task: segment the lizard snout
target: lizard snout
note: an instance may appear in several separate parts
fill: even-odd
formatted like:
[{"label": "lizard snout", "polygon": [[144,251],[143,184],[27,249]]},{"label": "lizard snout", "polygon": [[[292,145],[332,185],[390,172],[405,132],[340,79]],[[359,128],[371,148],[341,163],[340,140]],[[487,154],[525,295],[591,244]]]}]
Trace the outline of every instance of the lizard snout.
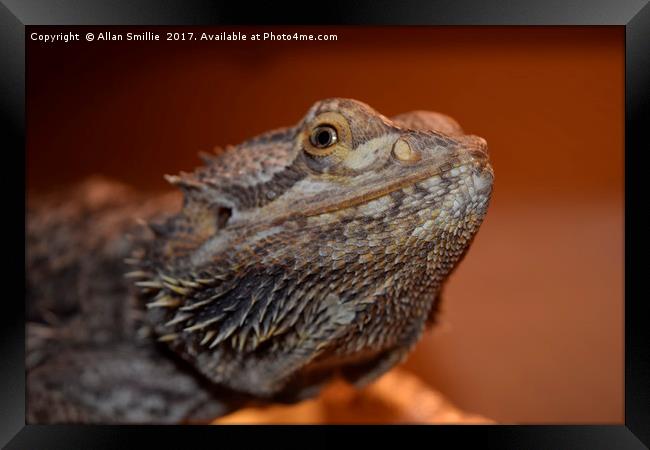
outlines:
[{"label": "lizard snout", "polygon": [[466,135],[461,138],[462,144],[466,146],[469,152],[479,152],[486,156],[489,156],[488,146],[487,142],[484,138],[474,135]]}]

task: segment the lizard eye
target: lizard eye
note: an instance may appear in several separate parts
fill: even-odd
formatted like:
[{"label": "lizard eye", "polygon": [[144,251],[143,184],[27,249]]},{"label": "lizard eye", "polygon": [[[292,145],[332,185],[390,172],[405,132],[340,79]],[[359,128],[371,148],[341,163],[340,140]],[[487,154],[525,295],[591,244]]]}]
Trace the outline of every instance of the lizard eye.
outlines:
[{"label": "lizard eye", "polygon": [[313,147],[320,149],[324,149],[329,147],[337,143],[338,139],[337,132],[335,128],[329,125],[322,125],[322,126],[315,127],[310,136],[310,142]]},{"label": "lizard eye", "polygon": [[328,160],[319,162],[329,165],[335,164],[345,157],[352,144],[352,137],[349,122],[344,116],[337,112],[329,111],[320,114],[307,123],[301,132],[300,136],[302,149],[312,158],[307,158],[312,161],[323,159]]}]

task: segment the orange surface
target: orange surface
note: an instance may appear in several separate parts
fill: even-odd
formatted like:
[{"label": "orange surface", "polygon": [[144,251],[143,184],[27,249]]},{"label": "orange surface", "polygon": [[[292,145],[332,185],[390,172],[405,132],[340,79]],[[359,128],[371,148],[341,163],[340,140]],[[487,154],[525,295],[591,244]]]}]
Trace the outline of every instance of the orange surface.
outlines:
[{"label": "orange surface", "polygon": [[[46,190],[97,172],[147,189],[166,188],[161,174],[189,170],[199,164],[196,152],[239,141],[268,129],[295,123],[315,100],[332,96],[352,97],[366,102],[387,116],[415,109],[439,110],[456,118],[468,132],[487,138],[496,175],[494,197],[488,216],[473,247],[446,289],[440,326],[425,337],[406,365],[458,406],[501,422],[623,422],[623,249],[624,29],[619,27],[308,28],[267,28],[267,30],[339,33],[337,42],[103,42],[44,45],[28,41],[28,134],[27,177],[29,190]],[[48,27],[48,33],[70,30]]]},{"label": "orange surface", "polygon": [[244,408],[217,419],[213,423],[217,425],[246,424],[430,424],[491,424],[495,422],[481,416],[461,411],[442,396],[413,375],[399,369],[395,369],[385,374],[374,383],[362,389],[356,389],[340,380],[336,380],[326,386],[318,397],[292,405],[275,405]]}]

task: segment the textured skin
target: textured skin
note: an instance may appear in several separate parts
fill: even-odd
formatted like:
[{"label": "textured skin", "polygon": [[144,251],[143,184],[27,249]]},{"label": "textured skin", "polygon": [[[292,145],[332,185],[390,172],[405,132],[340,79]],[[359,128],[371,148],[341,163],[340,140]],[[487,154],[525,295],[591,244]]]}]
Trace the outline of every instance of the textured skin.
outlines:
[{"label": "textured skin", "polygon": [[[487,210],[493,179],[484,139],[464,134],[457,122],[439,113],[415,112],[388,119],[361,102],[333,98],[315,104],[295,127],[272,131],[205,159],[207,164],[192,173],[167,178],[184,192],[181,211],[171,215],[170,199],[143,199],[134,194],[124,195],[99,211],[62,213],[54,206],[39,207],[30,222],[28,254],[32,330],[28,354],[33,366],[28,378],[30,405],[28,415],[32,421],[172,422],[216,416],[238,406],[247,398],[289,402],[314,395],[325,382],[338,373],[359,386],[368,383],[404,359],[428,323],[433,324],[443,282],[467,250]],[[320,126],[333,126],[338,136],[335,143],[319,149],[309,137]],[[135,282],[131,287],[118,276],[119,259],[124,257],[133,266],[127,277]],[[94,288],[72,296],[56,284],[84,283]],[[137,215],[150,220],[150,230],[134,230],[125,221]],[[66,386],[66,374],[83,372],[90,382]],[[125,392],[102,391],[101,385],[125,385]],[[70,253],[58,265],[57,245]],[[86,270],[97,274],[88,282]]]}]

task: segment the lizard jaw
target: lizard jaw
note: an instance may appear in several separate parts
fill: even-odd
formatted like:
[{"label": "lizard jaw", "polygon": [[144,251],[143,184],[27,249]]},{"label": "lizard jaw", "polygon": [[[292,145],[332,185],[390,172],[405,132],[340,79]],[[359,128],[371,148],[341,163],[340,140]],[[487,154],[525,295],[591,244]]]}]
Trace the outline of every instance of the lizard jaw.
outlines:
[{"label": "lizard jaw", "polygon": [[360,194],[345,198],[338,202],[314,206],[305,210],[302,214],[308,217],[329,213],[357,206],[417,184],[427,180],[432,180],[439,178],[463,176],[464,173],[470,173],[472,182],[477,195],[485,195],[491,191],[493,178],[493,171],[485,158],[462,161],[455,165],[433,165],[378,188],[368,190]]}]

